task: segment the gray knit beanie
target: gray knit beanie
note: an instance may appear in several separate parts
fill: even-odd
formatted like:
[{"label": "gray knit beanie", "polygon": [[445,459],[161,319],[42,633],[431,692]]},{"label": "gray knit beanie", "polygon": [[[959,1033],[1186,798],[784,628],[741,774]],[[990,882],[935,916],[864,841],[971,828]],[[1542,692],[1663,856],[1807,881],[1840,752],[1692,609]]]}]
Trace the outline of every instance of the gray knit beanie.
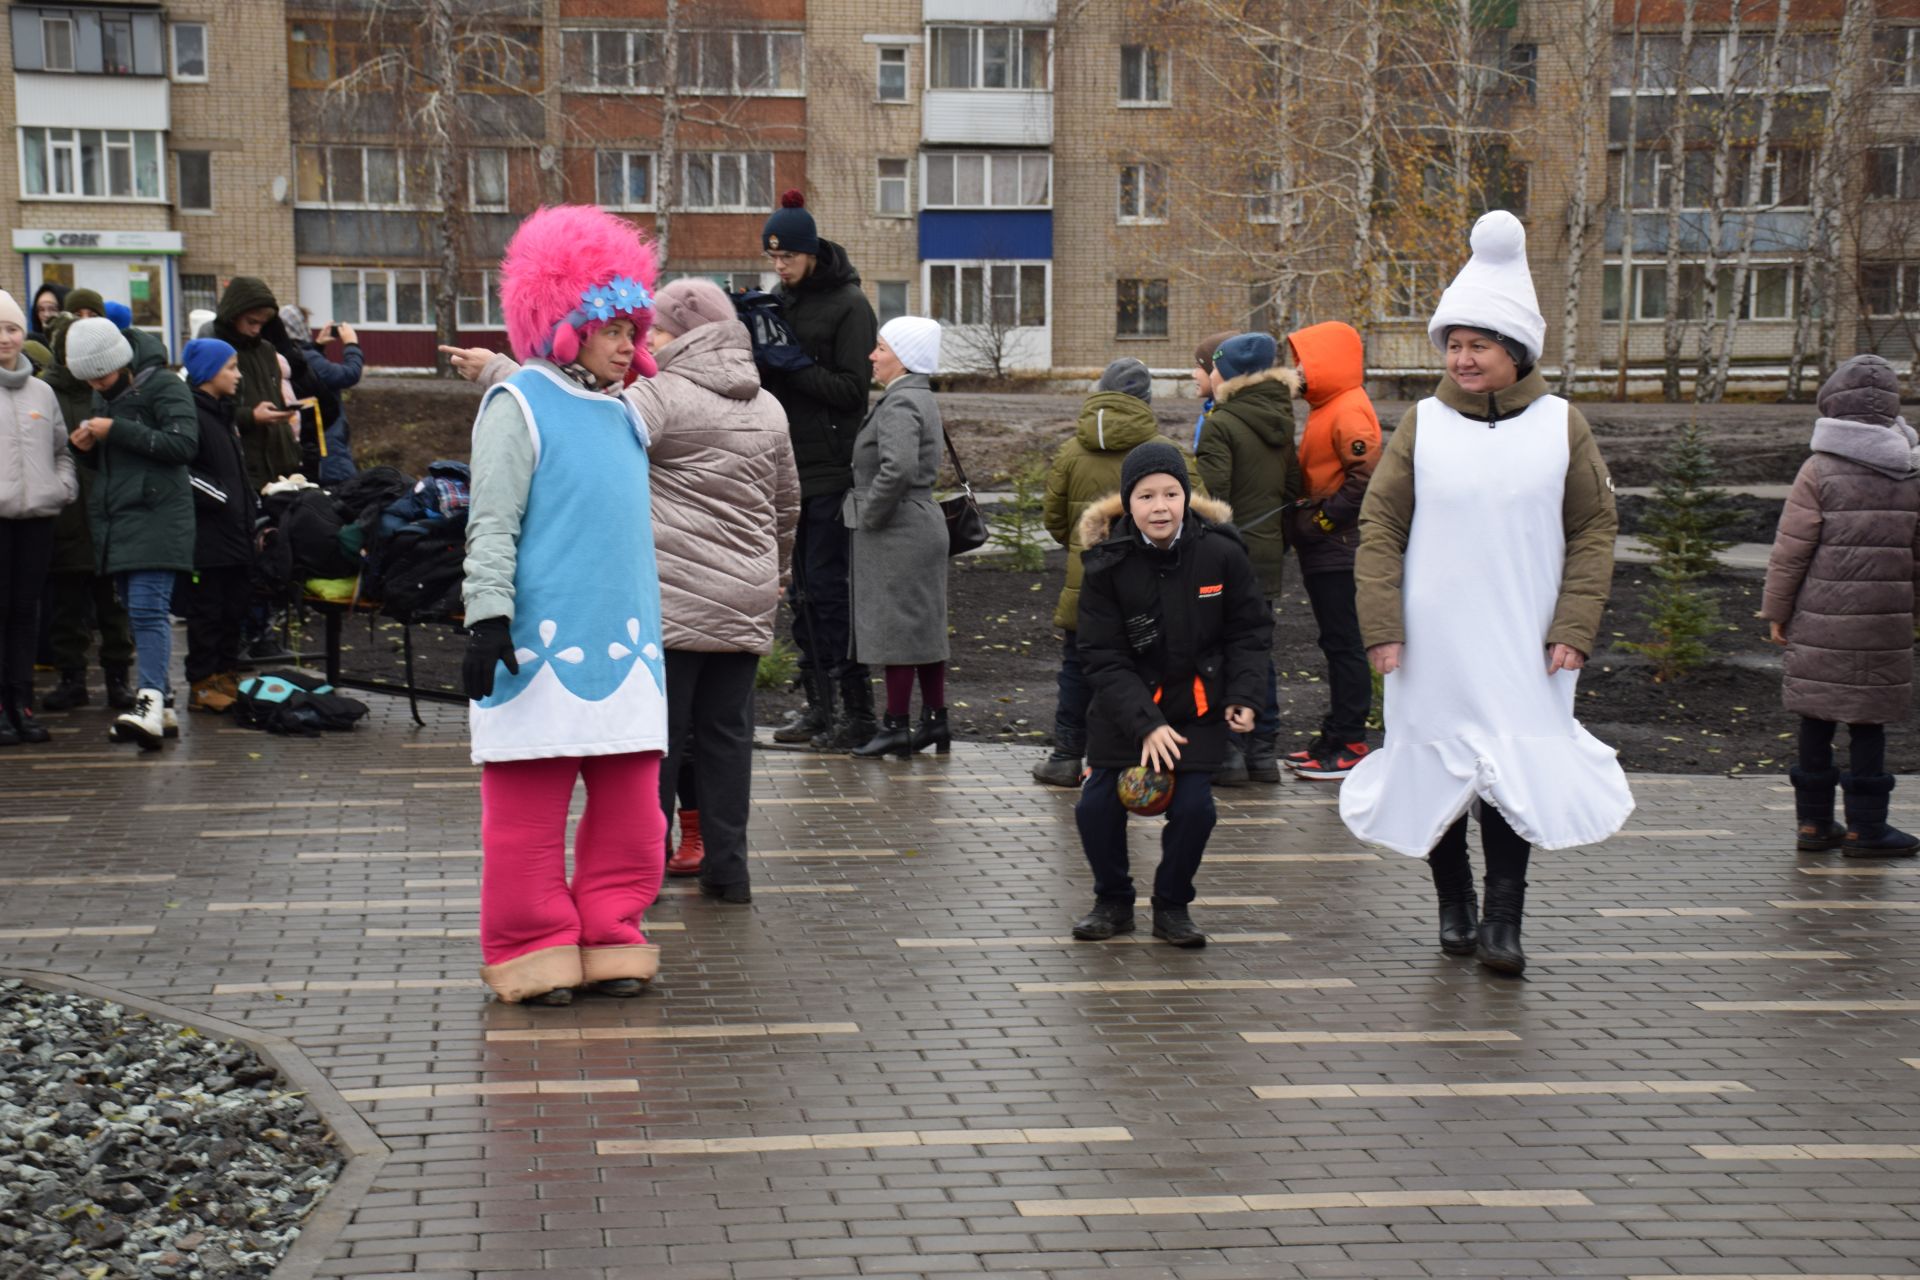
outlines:
[{"label": "gray knit beanie", "polygon": [[118,372],[131,364],[133,355],[129,342],[112,321],[102,317],[91,317],[73,322],[65,332],[66,369],[77,379],[90,380]]},{"label": "gray knit beanie", "polygon": [[1146,365],[1136,358],[1124,357],[1113,362],[1105,369],[1096,386],[1096,392],[1121,392],[1144,402],[1151,403],[1152,395],[1151,375]]}]

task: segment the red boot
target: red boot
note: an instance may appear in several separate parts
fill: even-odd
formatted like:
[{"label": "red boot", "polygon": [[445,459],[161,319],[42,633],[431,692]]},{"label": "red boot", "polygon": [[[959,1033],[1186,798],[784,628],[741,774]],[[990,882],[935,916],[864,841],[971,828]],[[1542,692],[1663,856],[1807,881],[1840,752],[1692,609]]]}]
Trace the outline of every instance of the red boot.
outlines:
[{"label": "red boot", "polygon": [[667,874],[674,876],[693,876],[699,873],[704,857],[704,848],[700,830],[700,818],[697,810],[684,809],[679,812],[680,834],[680,846],[669,859],[666,866]]}]

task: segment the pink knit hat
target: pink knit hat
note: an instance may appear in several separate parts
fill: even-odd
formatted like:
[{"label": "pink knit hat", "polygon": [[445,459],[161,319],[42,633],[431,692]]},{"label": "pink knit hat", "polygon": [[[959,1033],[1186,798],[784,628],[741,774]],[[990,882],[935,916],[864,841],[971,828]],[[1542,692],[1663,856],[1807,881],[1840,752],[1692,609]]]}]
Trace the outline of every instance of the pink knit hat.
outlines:
[{"label": "pink knit hat", "polygon": [[518,360],[540,356],[564,365],[577,360],[582,342],[605,323],[619,316],[632,320],[636,331],[635,370],[649,378],[658,371],[643,341],[653,319],[653,288],[658,275],[654,252],[631,224],[594,206],[566,205],[540,208],[523,221],[508,244],[500,273],[500,297],[510,343]]}]

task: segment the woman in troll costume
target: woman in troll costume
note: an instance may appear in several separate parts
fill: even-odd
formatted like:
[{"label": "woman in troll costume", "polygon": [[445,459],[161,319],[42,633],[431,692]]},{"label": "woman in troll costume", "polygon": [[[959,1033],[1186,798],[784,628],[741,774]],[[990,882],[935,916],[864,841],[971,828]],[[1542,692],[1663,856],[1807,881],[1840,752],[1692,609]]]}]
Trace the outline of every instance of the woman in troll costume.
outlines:
[{"label": "woman in troll costume", "polygon": [[[474,761],[482,766],[481,976],[504,1003],[568,1004],[576,986],[616,995],[636,995],[658,970],[658,952],[637,926],[662,884],[664,824],[657,779],[667,735],[660,601],[651,518],[646,426],[619,392],[635,372],[653,372],[642,341],[652,319],[653,253],[629,224],[595,207],[542,208],[525,220],[508,245],[499,278],[510,345],[524,368],[484,395],[474,429],[471,503],[464,595],[470,638],[464,669]],[[584,778],[588,802],[576,833],[573,881],[566,881],[566,815],[576,780]]]}]

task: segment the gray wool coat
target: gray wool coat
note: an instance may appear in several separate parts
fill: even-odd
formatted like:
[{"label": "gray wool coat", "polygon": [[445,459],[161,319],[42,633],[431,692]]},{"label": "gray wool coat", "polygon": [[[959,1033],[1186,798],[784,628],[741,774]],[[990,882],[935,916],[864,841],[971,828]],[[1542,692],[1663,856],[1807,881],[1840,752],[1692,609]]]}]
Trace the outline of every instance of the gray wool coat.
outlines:
[{"label": "gray wool coat", "polygon": [[1891,426],[1821,417],[1813,436],[1813,454],[1800,470],[1782,514],[1766,577],[1761,618],[1784,625],[1788,644],[1785,657],[1783,701],[1788,711],[1818,720],[1877,725],[1906,718],[1911,702],[1916,595],[1920,582],[1920,456],[1914,431],[1896,417]]},{"label": "gray wool coat", "polygon": [[851,596],[854,657],[863,664],[912,665],[947,661],[949,651],[946,595],[949,543],[945,520],[932,495],[944,442],[941,416],[926,376],[909,374],[894,381],[869,412],[855,440],[852,456],[853,485],[842,505],[843,522],[851,531]]}]

